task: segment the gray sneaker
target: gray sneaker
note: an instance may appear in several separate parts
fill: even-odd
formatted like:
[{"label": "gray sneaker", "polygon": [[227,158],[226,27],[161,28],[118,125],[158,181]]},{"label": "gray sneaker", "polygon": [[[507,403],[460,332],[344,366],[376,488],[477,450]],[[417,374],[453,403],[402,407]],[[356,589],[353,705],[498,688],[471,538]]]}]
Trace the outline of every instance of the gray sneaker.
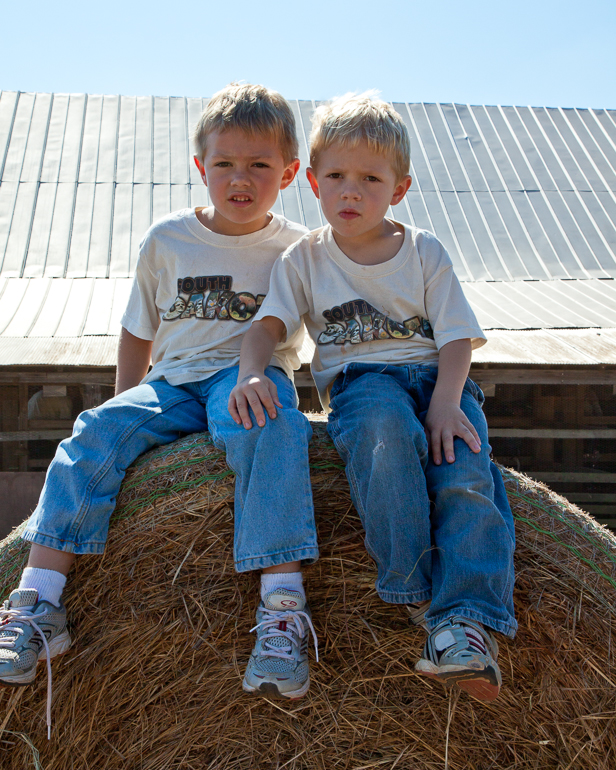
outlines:
[{"label": "gray sneaker", "polygon": [[271,697],[280,697],[294,699],[302,697],[308,690],[310,682],[307,650],[308,642],[308,631],[312,633],[314,641],[317,661],[318,661],[318,645],[311,618],[311,614],[303,596],[299,592],[283,588],[278,588],[268,594],[258,607],[256,618],[258,622],[251,631],[257,631],[257,640],[246,669],[243,685],[245,691]]},{"label": "gray sneaker", "polygon": [[491,633],[480,624],[465,618],[452,617],[441,622],[428,636],[421,659],[414,665],[417,673],[437,680],[447,687],[455,684],[470,695],[485,702],[491,702],[497,698],[502,680],[497,662],[498,652],[498,645]]},{"label": "gray sneaker", "polygon": [[66,626],[66,611],[63,605],[57,607],[46,601],[38,601],[38,593],[35,589],[13,590],[0,611],[0,683],[12,685],[26,685],[34,680],[38,661],[52,658],[68,649],[71,642]]}]

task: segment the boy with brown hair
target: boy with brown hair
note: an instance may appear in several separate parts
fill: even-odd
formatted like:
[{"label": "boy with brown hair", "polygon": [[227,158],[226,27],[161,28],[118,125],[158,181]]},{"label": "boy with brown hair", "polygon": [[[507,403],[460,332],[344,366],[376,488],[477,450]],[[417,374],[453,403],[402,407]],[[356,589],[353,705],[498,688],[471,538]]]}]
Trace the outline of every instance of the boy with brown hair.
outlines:
[{"label": "boy with brown hair", "polygon": [[408,605],[412,620],[430,632],[416,671],[448,685],[455,683],[475,697],[488,701],[497,697],[502,679],[497,662],[498,648],[490,630],[513,636],[517,626],[513,613],[513,524],[500,475],[491,463],[486,422],[482,411],[483,393],[468,377],[472,350],[486,341],[453,271],[449,256],[434,234],[387,219],[388,208],[401,202],[410,185],[410,144],[405,125],[391,106],[366,94],[340,98],[315,110],[308,179],[329,224],[307,235],[284,253],[273,268],[269,293],[243,342],[238,383],[230,395],[229,409],[236,422],[252,427],[248,406],[261,422],[265,411],[275,423],[276,386],[263,371],[272,351],[281,340],[293,336],[304,323],[317,348],[311,368],[324,407],[329,411],[328,429],[345,464],[351,495],[366,531],[365,544],[378,566],[376,589],[383,601]]},{"label": "boy with brown hair", "polygon": [[[266,671],[276,669],[277,690],[287,697],[299,697],[308,687],[305,643],[311,623],[302,585],[301,563],[314,561],[318,556],[307,455],[311,429],[305,417],[297,411],[297,397],[292,378],[303,336],[301,329],[273,350],[267,365],[268,376],[277,384],[280,419],[247,433],[230,418],[226,404],[237,377],[241,341],[266,294],[272,265],[283,251],[308,231],[269,211],[281,190],[292,183],[299,167],[294,117],[288,103],[278,94],[262,86],[231,84],[212,97],[195,130],[195,162],[209,193],[213,206],[176,211],[151,226],[142,241],[131,295],[122,321],[115,398],[78,416],[72,437],[62,442],[50,466],[40,500],[22,536],[32,542],[27,568],[0,612],[0,683],[16,685],[33,682],[38,661],[65,651],[70,645],[61,593],[76,554],[103,553],[109,520],[126,469],[141,452],[175,440],[182,434],[209,430],[215,445],[227,452],[227,461],[236,474],[234,558],[237,571],[263,570],[258,623],[266,636],[257,663]],[[289,471],[274,487],[269,482],[268,469],[277,456]],[[285,632],[269,633],[282,624]]]}]

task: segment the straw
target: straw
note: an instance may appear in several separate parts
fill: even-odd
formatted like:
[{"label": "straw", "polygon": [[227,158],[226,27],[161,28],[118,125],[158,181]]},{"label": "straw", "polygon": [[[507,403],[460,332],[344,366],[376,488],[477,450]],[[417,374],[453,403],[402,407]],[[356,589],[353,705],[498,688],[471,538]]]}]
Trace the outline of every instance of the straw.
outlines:
[{"label": "straw", "polygon": [[[306,698],[291,702],[255,698],[242,693],[241,680],[254,640],[250,633],[258,600],[258,575],[233,571],[233,475],[206,433],[194,435],[144,455],[127,473],[112,522],[105,556],[79,558],[65,591],[74,643],[69,652],[53,660],[53,739],[46,741],[44,668],[16,702],[9,687],[0,691],[5,732],[0,738],[0,768],[14,770],[32,767],[33,749],[23,740],[8,739],[6,731],[25,736],[38,752],[43,770],[255,770],[439,769],[468,770],[544,768],[610,770],[616,765],[616,677],[612,636],[616,615],[616,538],[589,516],[543,486],[512,470],[504,472],[517,527],[515,606],[520,629],[514,641],[499,637],[503,689],[495,704],[483,704],[462,693],[452,699],[437,683],[418,677],[413,669],[426,635],[410,625],[404,608],[383,603],[374,591],[375,567],[364,547],[360,523],[350,500],[342,465],[322,425],[315,423],[310,459],[322,558],[305,572],[308,595],[319,640],[320,663],[311,658],[311,688]],[[14,533],[0,545],[0,575],[4,594],[16,584],[29,548]]]}]

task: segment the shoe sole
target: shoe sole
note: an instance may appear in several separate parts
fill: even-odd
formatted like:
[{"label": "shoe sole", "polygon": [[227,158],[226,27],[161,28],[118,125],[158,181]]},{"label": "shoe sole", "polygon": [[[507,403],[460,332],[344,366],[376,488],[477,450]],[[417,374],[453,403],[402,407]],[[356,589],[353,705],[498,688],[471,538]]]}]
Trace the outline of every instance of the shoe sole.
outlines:
[{"label": "shoe sole", "polygon": [[[64,631],[48,643],[50,654],[50,658],[52,659],[68,650],[71,645],[71,640],[68,631]],[[11,676],[4,677],[0,679],[0,685],[17,686],[24,686],[32,683],[36,676],[36,665],[28,672]],[[47,659],[47,654],[44,647],[38,657],[37,663]]]},{"label": "shoe sole", "polygon": [[308,691],[310,684],[310,679],[307,680],[302,687],[297,690],[289,692],[281,692],[276,684],[269,682],[263,682],[258,688],[252,687],[244,678],[242,685],[244,691],[258,696],[279,699],[285,699],[294,700],[303,697]]},{"label": "shoe sole", "polygon": [[462,690],[471,696],[483,702],[492,702],[498,697],[500,690],[500,682],[496,671],[491,665],[480,671],[468,669],[464,669],[440,671],[428,661],[420,661],[417,666],[424,662],[425,668],[416,668],[417,673],[421,675],[437,681],[447,688],[456,685]]}]

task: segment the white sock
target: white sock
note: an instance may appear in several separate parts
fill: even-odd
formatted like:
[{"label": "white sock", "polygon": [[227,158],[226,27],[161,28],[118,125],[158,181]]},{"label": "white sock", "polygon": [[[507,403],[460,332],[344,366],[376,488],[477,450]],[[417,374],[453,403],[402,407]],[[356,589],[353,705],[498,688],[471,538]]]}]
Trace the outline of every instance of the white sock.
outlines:
[{"label": "white sock", "polygon": [[303,585],[303,576],[301,571],[289,573],[261,573],[261,597],[263,601],[266,595],[270,593],[277,588],[284,588],[299,592],[305,599],[305,593]]},{"label": "white sock", "polygon": [[60,597],[64,588],[67,579],[65,575],[57,571],[46,569],[26,567],[23,571],[18,589],[34,589],[38,592],[39,600],[45,600],[59,607]]}]

